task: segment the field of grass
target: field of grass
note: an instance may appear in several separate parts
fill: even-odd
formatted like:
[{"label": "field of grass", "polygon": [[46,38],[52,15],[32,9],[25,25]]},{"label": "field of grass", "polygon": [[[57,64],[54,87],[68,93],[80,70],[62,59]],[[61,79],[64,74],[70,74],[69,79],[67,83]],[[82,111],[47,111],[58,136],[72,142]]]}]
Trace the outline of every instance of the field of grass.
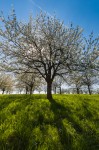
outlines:
[{"label": "field of grass", "polygon": [[54,95],[52,103],[46,99],[45,95],[31,95],[33,96],[27,95],[1,95],[0,98],[0,150],[99,150],[99,95]]}]

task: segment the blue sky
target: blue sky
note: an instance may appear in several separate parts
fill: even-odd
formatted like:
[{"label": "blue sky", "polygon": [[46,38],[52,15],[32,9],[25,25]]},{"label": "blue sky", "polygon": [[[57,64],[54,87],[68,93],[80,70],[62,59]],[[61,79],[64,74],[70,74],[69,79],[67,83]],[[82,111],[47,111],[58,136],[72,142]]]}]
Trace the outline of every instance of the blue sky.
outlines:
[{"label": "blue sky", "polygon": [[55,14],[59,19],[63,20],[66,25],[68,25],[72,22],[74,25],[78,25],[84,28],[84,34],[87,35],[92,31],[94,32],[95,36],[98,36],[99,34],[99,0],[0,0],[0,10],[4,10],[3,11],[6,16],[10,11],[12,6],[13,5],[16,11],[17,17],[21,20],[27,20],[30,13],[33,13],[34,17],[37,13],[39,13],[41,9],[44,11],[46,11],[48,14],[53,16]]}]

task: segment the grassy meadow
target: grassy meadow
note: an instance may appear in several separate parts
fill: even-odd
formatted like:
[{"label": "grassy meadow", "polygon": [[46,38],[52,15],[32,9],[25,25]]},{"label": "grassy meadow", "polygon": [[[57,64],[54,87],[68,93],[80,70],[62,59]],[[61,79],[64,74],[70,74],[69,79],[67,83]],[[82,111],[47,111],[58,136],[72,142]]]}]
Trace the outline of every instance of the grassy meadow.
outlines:
[{"label": "grassy meadow", "polygon": [[99,150],[99,95],[53,95],[53,102],[47,100],[45,95],[31,95],[33,96],[27,95],[0,95],[0,150]]}]

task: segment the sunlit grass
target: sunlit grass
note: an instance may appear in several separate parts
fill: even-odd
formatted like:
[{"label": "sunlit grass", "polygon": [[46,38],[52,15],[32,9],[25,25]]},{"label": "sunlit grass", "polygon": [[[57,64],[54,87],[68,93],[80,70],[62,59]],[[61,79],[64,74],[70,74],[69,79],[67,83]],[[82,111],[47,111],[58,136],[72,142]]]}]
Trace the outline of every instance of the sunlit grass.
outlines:
[{"label": "sunlit grass", "polygon": [[2,96],[1,94],[0,99],[0,150],[99,150],[99,95],[53,95],[53,102],[47,100],[45,95],[6,95]]}]

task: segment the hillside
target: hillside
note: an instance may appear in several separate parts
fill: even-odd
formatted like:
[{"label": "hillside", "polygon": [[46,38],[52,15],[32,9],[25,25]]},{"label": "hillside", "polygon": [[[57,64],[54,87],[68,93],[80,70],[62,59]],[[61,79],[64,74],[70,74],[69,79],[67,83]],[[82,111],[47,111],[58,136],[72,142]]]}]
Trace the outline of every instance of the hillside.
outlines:
[{"label": "hillside", "polygon": [[27,95],[1,95],[0,98],[0,150],[99,150],[99,95],[91,95],[93,96],[87,95],[54,95],[53,98],[54,98],[52,102],[46,99],[45,95],[31,95],[33,96]]}]

